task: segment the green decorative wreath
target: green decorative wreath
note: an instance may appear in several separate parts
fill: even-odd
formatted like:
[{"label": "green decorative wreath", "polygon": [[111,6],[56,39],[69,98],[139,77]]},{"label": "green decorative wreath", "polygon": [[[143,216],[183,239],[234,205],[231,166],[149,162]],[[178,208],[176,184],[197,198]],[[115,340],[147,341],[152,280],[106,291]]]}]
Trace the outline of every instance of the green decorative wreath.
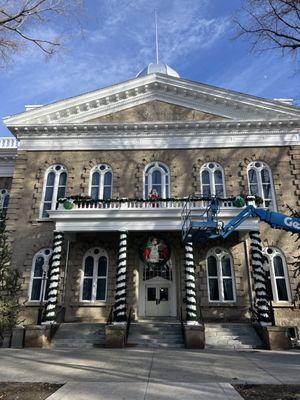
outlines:
[{"label": "green decorative wreath", "polygon": [[151,267],[161,267],[165,265],[170,258],[171,254],[171,248],[169,242],[163,238],[153,235],[148,238],[139,248],[139,254],[140,258],[145,265]]},{"label": "green decorative wreath", "polygon": [[73,201],[67,200],[63,203],[63,205],[66,210],[70,210],[73,209],[74,205]]},{"label": "green decorative wreath", "polygon": [[233,202],[233,203],[235,207],[239,207],[240,208],[245,206],[246,202],[244,198],[240,196],[237,196]]}]

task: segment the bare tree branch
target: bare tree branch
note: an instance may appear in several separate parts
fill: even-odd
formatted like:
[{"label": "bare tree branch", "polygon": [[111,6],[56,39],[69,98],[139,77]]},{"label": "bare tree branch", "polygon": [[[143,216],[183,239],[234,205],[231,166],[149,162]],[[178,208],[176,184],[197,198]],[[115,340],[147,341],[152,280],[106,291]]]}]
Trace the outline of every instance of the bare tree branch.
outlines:
[{"label": "bare tree branch", "polygon": [[243,6],[239,13],[233,20],[237,27],[237,37],[244,36],[249,37],[252,50],[268,50],[272,49],[280,50],[284,53],[287,51],[297,55],[300,47],[300,0],[244,0]]},{"label": "bare tree branch", "polygon": [[[83,0],[0,0],[0,67],[6,66],[9,61],[13,58],[13,54],[22,50],[28,43],[38,47],[41,51],[51,56],[60,45],[61,41],[57,38],[49,37],[46,32],[45,26],[49,24],[59,17],[66,17],[73,14],[71,13],[77,10]],[[40,32],[35,33],[38,27],[44,29],[39,29]]]}]

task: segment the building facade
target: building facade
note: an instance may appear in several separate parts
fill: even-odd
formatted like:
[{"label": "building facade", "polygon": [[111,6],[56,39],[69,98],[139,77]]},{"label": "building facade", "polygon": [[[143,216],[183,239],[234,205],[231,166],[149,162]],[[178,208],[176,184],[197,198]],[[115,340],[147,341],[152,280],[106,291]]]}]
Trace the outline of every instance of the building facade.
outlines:
[{"label": "building facade", "polygon": [[[163,65],[153,65],[129,81],[48,105],[28,107],[26,112],[5,118],[4,122],[19,142],[18,149],[7,150],[15,159],[12,182],[1,177],[2,188],[9,191],[10,199],[6,219],[6,227],[12,249],[12,265],[22,271],[25,308],[23,312],[26,323],[35,323],[42,300],[63,312],[60,318],[67,322],[106,321],[116,301],[131,307],[136,320],[148,317],[179,317],[186,307],[186,282],[185,262],[186,252],[181,235],[182,224],[181,213],[189,195],[193,198],[192,207],[202,213],[208,204],[196,198],[215,196],[222,198],[219,220],[226,223],[241,211],[230,199],[238,195],[256,195],[262,199],[261,207],[288,214],[287,204],[297,210],[300,203],[300,109],[283,102],[259,98],[182,79],[175,71]],[[251,319],[250,309],[254,302],[253,273],[249,256],[249,232],[260,228],[268,283],[277,325],[300,326],[300,313],[297,292],[300,278],[294,275],[292,264],[298,254],[295,238],[288,232],[273,229],[253,218],[244,222],[228,239],[217,239],[193,244],[197,301],[205,321],[245,322]],[[52,261],[58,255],[55,274],[48,267]],[[59,291],[54,297],[51,288]]]}]

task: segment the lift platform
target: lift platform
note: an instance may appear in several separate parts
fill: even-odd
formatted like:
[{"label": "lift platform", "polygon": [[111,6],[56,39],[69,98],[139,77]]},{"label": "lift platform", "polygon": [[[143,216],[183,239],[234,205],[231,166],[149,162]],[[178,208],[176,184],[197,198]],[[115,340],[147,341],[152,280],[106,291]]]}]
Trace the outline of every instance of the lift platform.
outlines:
[{"label": "lift platform", "polygon": [[184,243],[191,242],[199,242],[204,241],[218,234],[219,229],[222,227],[222,223],[220,223],[218,219],[218,215],[220,211],[220,207],[219,202],[217,198],[211,198],[209,203],[204,210],[198,207],[194,207],[192,199],[188,198],[182,210],[181,218],[182,220],[182,239]]}]

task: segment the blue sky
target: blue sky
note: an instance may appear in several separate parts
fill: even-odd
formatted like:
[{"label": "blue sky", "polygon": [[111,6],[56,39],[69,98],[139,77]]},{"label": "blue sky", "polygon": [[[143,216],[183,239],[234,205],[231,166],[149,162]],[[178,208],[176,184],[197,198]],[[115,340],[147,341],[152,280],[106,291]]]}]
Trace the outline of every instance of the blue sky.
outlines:
[{"label": "blue sky", "polygon": [[[273,52],[258,54],[250,53],[247,40],[233,41],[233,26],[230,16],[240,8],[241,0],[99,0],[88,0],[82,16],[81,28],[67,20],[57,20],[46,28],[39,26],[28,27],[30,31],[48,38],[62,36],[65,40],[64,47],[54,56],[47,60],[36,48],[29,46],[20,54],[15,57],[15,62],[5,70],[0,70],[0,117],[22,112],[25,104],[45,104],[133,78],[145,65],[155,60],[154,7],[158,11],[160,59],[173,67],[184,78],[267,98],[289,98],[300,99],[300,75],[296,73],[296,62],[287,56],[283,57]],[[7,136],[9,132],[2,123],[0,127],[0,136]]]}]

